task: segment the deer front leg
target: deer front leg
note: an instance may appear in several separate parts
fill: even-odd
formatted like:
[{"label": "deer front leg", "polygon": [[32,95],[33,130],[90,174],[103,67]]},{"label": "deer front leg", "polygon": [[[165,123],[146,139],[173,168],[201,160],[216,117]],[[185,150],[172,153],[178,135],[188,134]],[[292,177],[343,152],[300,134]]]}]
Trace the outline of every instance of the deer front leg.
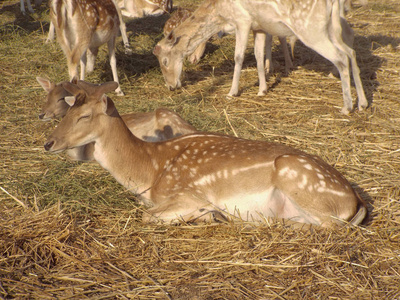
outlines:
[{"label": "deer front leg", "polygon": [[[110,60],[110,64],[112,71],[113,76],[113,80],[119,84],[117,69],[116,57],[115,50],[115,38],[111,38],[107,43],[109,52]],[[124,96],[124,94],[120,86],[121,85],[118,85],[118,87],[115,91],[118,96]]]},{"label": "deer front leg", "polygon": [[235,58],[235,62],[234,73],[231,88],[227,96],[237,96],[238,94],[240,75],[244,58],[246,48],[249,35],[250,27],[247,23],[246,25],[238,25],[241,27],[237,27],[236,32]]},{"label": "deer front leg", "polygon": [[[257,64],[257,68],[259,81],[259,89],[258,96],[263,96],[266,94],[267,90],[266,78],[265,74],[264,63],[264,49],[267,48],[266,43],[267,34],[263,32],[254,32],[255,44],[254,48],[255,56]],[[269,44],[269,52],[271,52],[271,44]],[[271,38],[271,42],[272,41],[272,37],[268,34]]]},{"label": "deer front leg", "polygon": [[93,71],[94,69],[95,62],[98,52],[98,48],[96,47],[90,47],[88,52],[87,53],[86,58],[87,56],[86,72],[89,73]]},{"label": "deer front leg", "polygon": [[54,40],[55,30],[55,28],[53,23],[51,20],[50,24],[48,36],[45,43],[47,43],[53,40]]},{"label": "deer front leg", "polygon": [[84,52],[81,57],[80,60],[80,80],[84,80],[85,78],[85,74],[87,62],[87,55],[88,51],[84,51]]}]

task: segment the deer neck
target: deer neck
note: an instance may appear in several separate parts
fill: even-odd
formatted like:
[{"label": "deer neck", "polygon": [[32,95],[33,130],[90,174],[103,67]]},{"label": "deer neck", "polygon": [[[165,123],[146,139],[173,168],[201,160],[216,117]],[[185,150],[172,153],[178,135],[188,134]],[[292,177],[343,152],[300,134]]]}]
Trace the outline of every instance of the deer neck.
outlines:
[{"label": "deer neck", "polygon": [[179,26],[175,31],[176,36],[181,36],[182,39],[185,39],[179,44],[183,45],[183,49],[185,56],[191,55],[202,42],[206,42],[208,40],[214,35],[220,31],[226,25],[226,21],[222,18],[216,14],[216,7],[211,1],[207,1],[201,5],[189,19],[184,22],[184,26]]},{"label": "deer neck", "polygon": [[119,116],[107,117],[106,123],[102,121],[102,125],[105,129],[95,141],[93,154],[96,161],[105,169],[121,184],[131,192],[141,194],[151,188],[153,180],[157,175],[157,169],[153,166],[158,165],[158,158],[151,155],[154,151],[155,144],[144,142],[133,135],[129,130],[123,121]]}]

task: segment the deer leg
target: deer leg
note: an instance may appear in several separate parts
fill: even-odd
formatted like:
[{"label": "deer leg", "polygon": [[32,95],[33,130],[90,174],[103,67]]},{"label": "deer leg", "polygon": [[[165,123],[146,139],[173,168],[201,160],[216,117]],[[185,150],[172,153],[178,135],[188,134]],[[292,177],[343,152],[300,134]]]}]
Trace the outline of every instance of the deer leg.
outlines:
[{"label": "deer leg", "polygon": [[316,32],[312,35],[302,36],[298,36],[304,44],[312,49],[330,61],[335,65],[339,72],[341,80],[343,96],[344,105],[341,112],[347,115],[352,111],[353,107],[350,85],[349,60],[347,54],[335,45],[337,44],[331,41],[329,35],[324,31],[319,31],[321,32]]},{"label": "deer leg", "polygon": [[125,54],[130,55],[132,54],[132,49],[129,42],[127,35],[126,29],[126,25],[124,21],[121,18],[120,21],[120,29],[121,35],[124,45],[125,50]]},{"label": "deer leg", "polygon": [[257,68],[259,80],[259,89],[258,96],[263,96],[266,94],[267,90],[266,78],[264,66],[264,49],[269,47],[267,46],[266,48],[266,38],[267,34],[263,32],[254,32],[255,45],[254,48],[255,56],[257,64]]},{"label": "deer leg", "polygon": [[[113,80],[119,84],[119,81],[117,71],[117,67],[115,49],[115,37],[109,40],[107,46],[108,44],[108,48],[110,59],[110,64],[112,71],[113,76]],[[124,95],[120,86],[118,86],[118,87],[115,91],[119,97]]]},{"label": "deer leg", "polygon": [[[30,0],[27,0],[27,8],[30,13],[34,13],[34,11],[31,4]],[[24,1],[25,0],[21,0],[22,6]]]},{"label": "deer leg", "polygon": [[[277,207],[276,212],[282,212],[276,216],[306,223],[318,224],[324,226],[329,226],[333,223],[341,222],[339,220],[349,221],[357,212],[357,197],[347,180],[337,171],[325,163],[311,158],[300,155],[284,155],[277,158],[274,163],[275,171],[272,179],[276,188],[275,193],[271,199],[276,199],[276,203],[284,205],[284,210]],[[336,210],[332,210],[332,203],[335,203]]]},{"label": "deer leg", "polygon": [[288,48],[286,37],[279,37],[279,39],[282,49],[284,55],[285,63],[285,71],[286,75],[289,74],[290,71],[293,67],[292,59],[291,59]]},{"label": "deer leg", "polygon": [[201,205],[202,200],[198,202],[194,201],[188,201],[179,197],[173,201],[168,200],[147,210],[148,214],[146,212],[143,216],[143,222],[152,222],[158,220],[166,222],[172,222],[181,220],[185,222],[191,222],[195,221],[206,220],[205,215],[209,221],[210,218],[208,214],[214,211],[207,209]]},{"label": "deer leg", "polygon": [[[358,107],[359,111],[361,111],[366,108],[367,108],[368,104],[365,94],[360,76],[360,71],[357,62],[356,57],[356,53],[349,44],[350,43],[352,44],[353,40],[353,36],[351,28],[350,27],[351,32],[347,31],[346,39],[344,39],[345,43],[343,46],[345,51],[347,55],[350,59],[352,70],[352,72],[358,98]],[[345,31],[346,26],[343,30],[343,35]]]},{"label": "deer leg", "polygon": [[84,80],[85,76],[86,67],[87,63],[87,52],[89,51],[84,51],[80,59],[80,79],[83,80]]},{"label": "deer leg", "polygon": [[246,48],[249,36],[250,26],[247,24],[245,24],[236,29],[236,34],[235,57],[235,64],[233,77],[232,84],[231,88],[227,96],[237,96],[238,94],[240,75],[244,58]]},{"label": "deer leg", "polygon": [[46,44],[47,43],[51,41],[54,40],[55,32],[55,28],[53,22],[50,22],[50,26],[48,36],[46,40]]},{"label": "deer leg", "polygon": [[75,50],[71,52],[66,52],[66,53],[68,68],[70,79],[71,81],[74,77],[78,77],[78,66],[80,59],[80,55],[79,57]]},{"label": "deer leg", "polygon": [[272,61],[272,43],[273,39],[272,35],[271,35],[267,33],[266,35],[265,46],[265,57],[266,55],[265,64],[265,69],[267,73],[273,73],[274,71],[274,67]]},{"label": "deer leg", "polygon": [[86,58],[87,56],[86,72],[89,73],[93,71],[94,69],[95,62],[98,52],[98,48],[96,47],[90,47],[87,52]]}]

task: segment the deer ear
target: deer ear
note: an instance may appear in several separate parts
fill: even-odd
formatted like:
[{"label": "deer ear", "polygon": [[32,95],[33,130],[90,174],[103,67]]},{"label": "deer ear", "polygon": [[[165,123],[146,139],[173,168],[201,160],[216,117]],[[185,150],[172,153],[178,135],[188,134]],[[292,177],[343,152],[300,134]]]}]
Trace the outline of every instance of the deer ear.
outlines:
[{"label": "deer ear", "polygon": [[66,96],[64,99],[64,100],[69,106],[73,106],[74,105],[76,100],[75,96]]},{"label": "deer ear", "polygon": [[36,77],[36,79],[38,82],[47,93],[48,91],[48,93],[54,88],[55,84],[51,82],[47,79],[42,77]]},{"label": "deer ear", "polygon": [[64,82],[63,81],[62,86],[65,90],[73,95],[76,95],[82,92],[82,89],[75,84],[68,82]]},{"label": "deer ear", "polygon": [[105,95],[103,95],[101,99],[101,102],[103,107],[103,111],[106,115],[111,116],[116,110],[115,106],[113,102],[110,98]]}]

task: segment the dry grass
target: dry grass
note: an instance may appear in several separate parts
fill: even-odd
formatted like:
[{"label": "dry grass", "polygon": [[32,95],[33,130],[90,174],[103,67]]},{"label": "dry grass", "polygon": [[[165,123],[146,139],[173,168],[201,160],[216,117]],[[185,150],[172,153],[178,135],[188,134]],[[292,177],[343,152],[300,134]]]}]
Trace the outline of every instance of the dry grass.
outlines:
[{"label": "dry grass", "polygon": [[[48,12],[45,5],[33,15],[25,18],[21,15],[17,1],[2,1],[0,8],[0,297],[23,299],[115,299],[400,299],[400,106],[398,98],[400,91],[400,5],[397,0],[370,0],[368,7],[361,7],[356,3],[348,18],[356,33],[355,45],[367,97],[372,104],[368,110],[347,116],[340,114],[342,103],[341,87],[338,79],[328,76],[332,66],[322,58],[298,43],[295,50],[297,68],[288,76],[283,76],[283,57],[277,45],[273,55],[279,69],[269,79],[270,92],[264,97],[257,97],[257,75],[250,45],[241,80],[241,97],[226,99],[233,72],[233,36],[209,43],[205,58],[197,65],[186,65],[186,84],[181,91],[167,92],[156,59],[151,52],[156,41],[161,38],[161,29],[165,18],[152,18],[128,22],[128,30],[134,51],[132,56],[124,56],[122,44],[118,45],[118,68],[125,97],[113,97],[120,112],[153,110],[157,107],[167,107],[175,110],[199,129],[285,143],[322,157],[345,175],[368,203],[371,217],[361,228],[333,231],[318,229],[299,231],[283,224],[215,224],[192,226],[147,225],[141,222],[141,207],[137,206],[134,196],[128,193],[106,172],[94,163],[78,163],[69,161],[64,155],[51,155],[43,151],[43,143],[58,121],[42,122],[37,118],[45,93],[34,78],[43,75],[55,81],[66,80],[68,75],[64,56],[57,43],[43,44],[48,28]],[[100,54],[95,72],[88,77],[88,81],[101,82],[112,79],[105,48]]]}]

